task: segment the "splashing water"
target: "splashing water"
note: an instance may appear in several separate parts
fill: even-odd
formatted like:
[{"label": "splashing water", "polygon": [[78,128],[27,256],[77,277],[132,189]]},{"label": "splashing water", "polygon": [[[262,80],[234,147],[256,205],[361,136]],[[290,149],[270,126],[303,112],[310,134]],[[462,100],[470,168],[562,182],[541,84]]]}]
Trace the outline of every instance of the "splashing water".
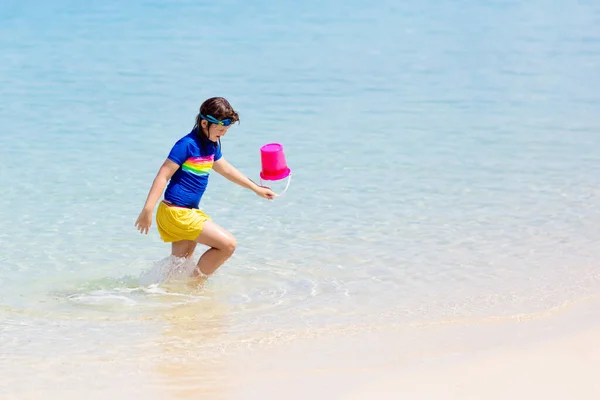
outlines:
[{"label": "splashing water", "polygon": [[171,282],[175,282],[185,280],[191,276],[196,266],[195,262],[192,259],[175,257],[171,255],[157,262],[149,269],[141,273],[139,280],[140,286],[145,286],[156,285]]}]

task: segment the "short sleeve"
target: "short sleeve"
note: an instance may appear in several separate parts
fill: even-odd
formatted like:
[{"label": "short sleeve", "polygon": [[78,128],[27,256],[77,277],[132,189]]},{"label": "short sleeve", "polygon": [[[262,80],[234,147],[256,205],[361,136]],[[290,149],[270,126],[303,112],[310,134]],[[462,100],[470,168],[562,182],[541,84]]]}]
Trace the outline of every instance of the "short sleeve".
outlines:
[{"label": "short sleeve", "polygon": [[189,157],[189,150],[187,141],[181,138],[172,148],[168,156],[170,160],[181,166]]},{"label": "short sleeve", "polygon": [[215,147],[214,161],[218,161],[222,156],[221,148],[221,144],[219,142]]}]

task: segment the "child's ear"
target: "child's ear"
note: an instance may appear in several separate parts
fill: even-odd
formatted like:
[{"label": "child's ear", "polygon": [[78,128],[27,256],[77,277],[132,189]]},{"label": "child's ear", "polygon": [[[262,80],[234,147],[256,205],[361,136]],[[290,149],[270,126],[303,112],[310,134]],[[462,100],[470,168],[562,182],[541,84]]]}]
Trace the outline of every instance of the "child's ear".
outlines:
[{"label": "child's ear", "polygon": [[201,120],[201,125],[203,129],[203,131],[206,131],[207,129],[208,123],[209,122],[205,120]]}]

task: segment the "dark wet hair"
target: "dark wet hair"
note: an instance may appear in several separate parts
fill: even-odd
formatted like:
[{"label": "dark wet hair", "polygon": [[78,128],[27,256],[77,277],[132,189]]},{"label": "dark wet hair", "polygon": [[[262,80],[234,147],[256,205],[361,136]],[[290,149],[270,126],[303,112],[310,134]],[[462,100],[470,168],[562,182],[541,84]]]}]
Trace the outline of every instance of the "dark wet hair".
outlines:
[{"label": "dark wet hair", "polygon": [[[199,113],[196,117],[194,129],[201,139],[202,146],[206,149],[207,145],[213,144],[209,140],[206,132],[202,128],[201,122],[202,120],[200,114],[205,116],[209,115],[220,120],[230,118],[234,122],[239,122],[239,115],[225,98],[221,97],[213,97],[204,101],[200,107]],[[207,131],[213,123],[207,120]],[[221,147],[220,139],[217,146]]]}]

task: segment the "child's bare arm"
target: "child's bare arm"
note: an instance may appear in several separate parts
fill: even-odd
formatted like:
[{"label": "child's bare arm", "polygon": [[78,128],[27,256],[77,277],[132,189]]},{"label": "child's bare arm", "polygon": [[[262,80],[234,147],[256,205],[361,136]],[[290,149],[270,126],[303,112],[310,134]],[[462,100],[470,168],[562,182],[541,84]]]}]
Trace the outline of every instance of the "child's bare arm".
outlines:
[{"label": "child's bare arm", "polygon": [[174,162],[168,159],[167,158],[160,168],[154,180],[148,195],[144,206],[135,224],[135,225],[140,232],[147,234],[152,222],[152,214],[156,204],[162,195],[168,181],[180,166]]},{"label": "child's bare arm", "polygon": [[222,157],[219,160],[214,162],[213,169],[227,179],[243,187],[250,189],[263,198],[272,199],[277,195],[266,187],[258,185],[240,172]]}]

